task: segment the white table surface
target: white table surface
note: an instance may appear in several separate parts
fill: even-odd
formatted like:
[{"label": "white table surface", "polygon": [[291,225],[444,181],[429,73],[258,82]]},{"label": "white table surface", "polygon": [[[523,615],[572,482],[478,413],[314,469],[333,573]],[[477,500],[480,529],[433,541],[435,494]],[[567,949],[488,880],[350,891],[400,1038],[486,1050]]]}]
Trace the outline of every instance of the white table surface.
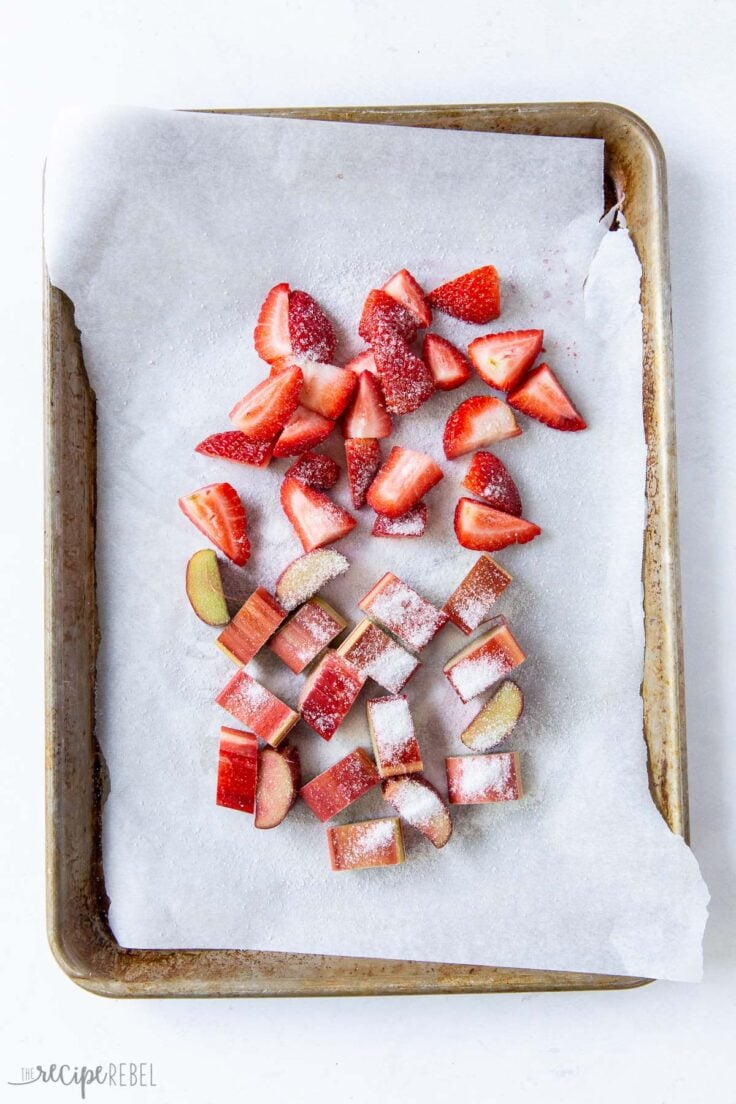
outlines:
[{"label": "white table surface", "polygon": [[[465,1101],[667,1102],[736,1101],[731,1059],[735,1014],[736,695],[733,690],[735,587],[736,351],[732,320],[736,306],[736,162],[734,141],[736,5],[728,0],[621,0],[617,3],[518,0],[504,4],[480,0],[329,0],[268,2],[168,0],[30,0],[4,4],[0,13],[1,252],[3,360],[0,436],[5,505],[0,526],[5,599],[0,617],[3,768],[0,772],[0,867],[2,882],[0,1099],[78,1099],[78,1089],[47,1085],[9,1089],[25,1064],[153,1061],[156,1088],[134,1091],[145,1101],[284,1100],[426,1102],[453,1099]],[[660,983],[625,993],[286,1001],[109,1002],[78,989],[58,970],[46,945],[43,915],[41,501],[40,191],[42,162],[54,113],[71,104],[131,103],[157,107],[507,101],[604,100],[625,104],[650,122],[665,147],[669,168],[675,330],[692,842],[713,895],[704,980],[699,986]],[[117,1090],[91,1087],[88,1100],[109,1099]]]}]

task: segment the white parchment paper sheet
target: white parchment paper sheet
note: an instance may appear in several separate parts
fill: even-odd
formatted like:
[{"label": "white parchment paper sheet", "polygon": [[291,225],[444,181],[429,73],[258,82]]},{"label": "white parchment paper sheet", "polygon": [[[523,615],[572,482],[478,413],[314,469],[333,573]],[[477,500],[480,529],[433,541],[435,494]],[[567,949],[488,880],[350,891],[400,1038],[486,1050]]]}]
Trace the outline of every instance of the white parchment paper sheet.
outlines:
[{"label": "white parchment paper sheet", "polygon": [[[112,926],[122,945],[145,947],[241,947],[698,979],[708,896],[693,855],[662,821],[648,794],[640,692],[643,639],[640,573],[644,501],[639,265],[626,231],[608,233],[601,224],[603,151],[601,142],[116,109],[61,118],[47,169],[46,238],[50,278],[73,299],[99,415],[99,733],[112,781],[104,819],[104,860]],[[546,355],[590,424],[583,434],[559,434],[525,419],[523,436],[497,446],[521,488],[525,514],[544,528],[539,540],[499,555],[516,579],[499,604],[530,658],[519,673],[527,708],[510,746],[520,751],[528,796],[514,805],[454,809],[454,837],[441,852],[407,829],[408,859],[401,868],[336,875],[329,870],[324,827],[300,804],[277,831],[255,832],[249,817],[214,806],[218,729],[227,719],[211,700],[233,671],[183,596],[184,565],[203,540],[177,509],[177,496],[220,478],[233,482],[247,505],[255,552],[242,577],[243,593],[272,581],[301,548],[277,504],[283,461],[262,472],[199,457],[192,448],[206,434],[227,428],[227,410],[265,374],[252,348],[252,326],[266,290],[280,280],[312,292],[335,319],[340,336],[339,363],[362,348],[355,330],[365,292],[406,264],[427,287],[488,261],[503,274],[503,328],[544,327]],[[358,619],[357,599],[388,568],[440,604],[475,559],[453,540],[452,512],[468,462],[443,460],[442,423],[461,397],[485,390],[481,383],[436,398],[397,426],[394,441],[427,450],[442,464],[447,477],[429,497],[430,529],[420,541],[373,540],[369,511],[340,547],[354,564],[325,594],[349,618]],[[429,777],[444,789],[443,756],[464,750],[456,735],[480,705],[462,706],[441,674],[441,665],[465,640],[450,626],[434,641],[408,691]],[[362,700],[329,745],[300,725],[295,734],[308,778],[358,744],[369,745]],[[301,682],[268,656],[254,663],[254,673],[293,704]],[[375,790],[341,816],[344,821],[391,813]],[[464,344],[485,330],[437,316],[435,329]],[[344,479],[337,498],[348,505]]]}]

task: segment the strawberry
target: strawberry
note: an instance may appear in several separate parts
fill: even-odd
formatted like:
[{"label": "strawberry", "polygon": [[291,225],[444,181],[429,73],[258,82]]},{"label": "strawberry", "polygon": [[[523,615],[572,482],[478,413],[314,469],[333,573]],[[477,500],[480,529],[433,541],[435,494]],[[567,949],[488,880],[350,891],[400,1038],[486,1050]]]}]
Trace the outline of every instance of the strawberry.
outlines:
[{"label": "strawberry", "polygon": [[364,371],[369,371],[375,375],[377,372],[373,351],[369,348],[352,358],[345,366],[346,370],[351,370],[358,375]]},{"label": "strawberry", "polygon": [[379,537],[414,538],[422,536],[426,529],[428,512],[425,502],[419,502],[404,514],[394,518],[390,518],[384,515],[377,515],[372,530],[372,536]]},{"label": "strawberry", "polygon": [[448,341],[439,335],[432,333],[425,335],[422,352],[422,357],[429,368],[438,389],[443,390],[455,389],[465,383],[471,377],[472,371],[470,364],[462,352]]},{"label": "strawberry", "polygon": [[330,362],[334,353],[336,341],[332,324],[314,299],[306,292],[296,290],[289,293],[288,301],[288,328],[292,351],[295,356],[306,356],[315,361]]},{"label": "strawberry", "polygon": [[364,505],[366,500],[366,493],[372,482],[381,464],[380,442],[373,438],[350,438],[345,441],[348,479],[354,508],[359,509]]},{"label": "strawberry", "polygon": [[300,454],[315,447],[324,441],[332,431],[335,423],[299,405],[290,419],[285,426],[274,447],[273,456],[279,458]]},{"label": "strawberry", "polygon": [[362,438],[369,437],[380,439],[390,436],[392,431],[392,420],[386,409],[384,398],[379,381],[370,371],[362,371],[358,377],[358,383],[350,405],[343,419],[343,433],[346,438]]},{"label": "strawberry", "polygon": [[497,509],[520,518],[522,512],[521,499],[517,488],[507,469],[500,459],[490,452],[480,451],[475,454],[462,484],[467,490],[485,500]]},{"label": "strawberry", "polygon": [[445,455],[450,459],[501,440],[520,435],[521,431],[510,408],[502,400],[489,396],[474,396],[461,403],[449,417],[445,426],[443,440]]},{"label": "strawberry", "polygon": [[212,435],[203,440],[195,447],[195,451],[201,454],[261,468],[267,467],[270,462],[274,443],[272,440],[254,441],[245,436],[241,431],[233,430]]},{"label": "strawberry", "polygon": [[289,284],[283,283],[277,285],[270,290],[260,310],[254,333],[255,350],[260,357],[269,363],[280,357],[292,355],[289,321]]},{"label": "strawberry", "polygon": [[472,341],[468,348],[468,354],[480,378],[490,386],[503,391],[511,391],[532,365],[542,348],[543,330],[528,330],[489,334]]},{"label": "strawberry", "polygon": [[300,396],[300,403],[306,408],[334,421],[342,414],[348,404],[357,385],[357,376],[351,371],[326,363],[321,363],[301,358],[294,362],[300,367],[303,377],[303,384]]},{"label": "strawberry", "polygon": [[406,414],[415,411],[433,394],[436,388],[432,375],[423,360],[414,353],[401,335],[391,330],[384,330],[377,336],[373,347],[379,378],[385,399],[387,411],[398,414]]},{"label": "strawberry", "polygon": [[586,423],[572,404],[564,390],[547,364],[541,364],[528,375],[521,385],[516,387],[508,397],[508,402],[517,409],[552,428],[565,431],[578,431],[587,428]]},{"label": "strawberry", "polygon": [[501,549],[513,544],[522,544],[530,541],[540,534],[541,530],[538,526],[521,518],[517,518],[483,503],[467,498],[460,498],[456,508],[454,518],[454,528],[459,543],[465,548],[481,551],[492,551]]},{"label": "strawberry", "polygon": [[317,490],[325,491],[334,487],[340,475],[341,470],[339,466],[333,459],[326,455],[309,451],[303,453],[285,472],[285,478],[294,478],[306,486],[309,486]]},{"label": "strawberry", "polygon": [[443,478],[442,471],[432,458],[423,453],[395,446],[375,478],[368,491],[366,498],[369,505],[378,513],[394,519],[404,514],[419,502],[427,492]]},{"label": "strawberry", "polygon": [[389,279],[382,289],[404,307],[414,319],[418,327],[422,328],[430,325],[432,320],[432,313],[422,288],[407,269],[402,269]]},{"label": "strawberry", "polygon": [[256,441],[269,440],[276,436],[284,427],[296,409],[303,380],[301,371],[296,365],[277,375],[266,379],[245,395],[231,411],[229,417],[236,427],[252,440]]},{"label": "strawberry", "polygon": [[284,480],[281,488],[280,497],[282,508],[295,530],[306,552],[336,541],[351,531],[356,525],[355,519],[327,496],[311,488],[306,487],[297,480],[290,478]]},{"label": "strawberry", "polygon": [[416,323],[406,308],[384,290],[372,290],[365,301],[357,332],[366,341],[372,344],[376,336],[388,331],[398,332],[408,343],[416,338]]},{"label": "strawberry", "polygon": [[246,533],[247,519],[245,509],[235,489],[229,483],[225,482],[207,486],[179,499],[179,506],[192,523],[221,551],[238,566],[244,566],[250,557],[251,547]]},{"label": "strawberry", "polygon": [[430,293],[428,297],[430,306],[442,312],[467,322],[481,324],[491,321],[500,315],[500,288],[498,274],[493,266],[487,265],[465,274],[440,286]]}]

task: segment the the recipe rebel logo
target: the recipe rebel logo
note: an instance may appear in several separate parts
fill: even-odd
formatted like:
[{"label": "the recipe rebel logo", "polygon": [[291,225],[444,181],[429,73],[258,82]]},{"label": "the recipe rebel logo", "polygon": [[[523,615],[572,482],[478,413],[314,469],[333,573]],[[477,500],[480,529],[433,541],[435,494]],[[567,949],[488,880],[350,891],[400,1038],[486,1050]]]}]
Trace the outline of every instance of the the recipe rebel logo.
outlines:
[{"label": "the recipe rebel logo", "polygon": [[53,1063],[48,1065],[39,1064],[21,1067],[19,1079],[6,1081],[9,1086],[18,1087],[34,1084],[44,1084],[76,1088],[82,1100],[87,1099],[87,1090],[93,1086],[104,1086],[110,1088],[125,1088],[136,1089],[157,1087],[152,1063],[140,1062],[110,1062],[94,1066],[62,1064]]}]

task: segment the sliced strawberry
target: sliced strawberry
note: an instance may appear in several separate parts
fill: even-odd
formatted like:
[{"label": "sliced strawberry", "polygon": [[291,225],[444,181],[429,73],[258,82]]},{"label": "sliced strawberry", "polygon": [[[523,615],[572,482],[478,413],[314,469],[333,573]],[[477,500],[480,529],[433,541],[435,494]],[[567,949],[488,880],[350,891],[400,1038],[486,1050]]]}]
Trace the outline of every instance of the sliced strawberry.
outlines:
[{"label": "sliced strawberry", "polygon": [[270,440],[254,441],[247,437],[240,430],[222,432],[209,436],[195,447],[195,451],[201,454],[261,468],[267,467],[271,459],[274,441]]},{"label": "sliced strawberry", "polygon": [[429,369],[434,379],[436,387],[441,390],[449,390],[457,388],[466,382],[472,375],[471,365],[462,352],[448,341],[439,335],[431,333],[425,336],[422,352],[422,357]]},{"label": "sliced strawberry", "polygon": [[423,453],[395,446],[368,490],[366,501],[377,513],[385,515],[390,518],[397,518],[404,514],[419,502],[427,492],[443,478],[443,472],[431,457]]},{"label": "sliced strawberry", "polygon": [[274,446],[273,455],[276,458],[298,455],[317,446],[327,438],[333,430],[335,423],[310,410],[299,405],[285,427]]},{"label": "sliced strawberry", "polygon": [[317,490],[325,491],[334,487],[340,475],[341,468],[332,458],[326,455],[312,452],[305,452],[285,471],[285,478],[295,478],[305,486],[309,486]]},{"label": "sliced strawberry", "polygon": [[295,530],[306,552],[336,541],[351,531],[356,524],[355,519],[325,495],[311,488],[303,486],[297,479],[285,479],[281,487],[280,500],[285,513]]},{"label": "sliced strawberry", "polygon": [[461,403],[449,417],[445,425],[443,441],[446,456],[451,459],[495,442],[520,435],[521,431],[516,422],[513,412],[502,400],[488,396],[474,396]]},{"label": "sliced strawberry", "polygon": [[289,293],[288,326],[292,349],[295,356],[306,356],[316,361],[330,362],[334,353],[336,342],[334,330],[331,323],[318,304],[307,292],[296,290]]},{"label": "sliced strawberry", "polygon": [[381,439],[390,436],[393,428],[391,418],[387,411],[381,387],[377,378],[369,371],[362,371],[358,377],[358,384],[349,407],[343,420],[343,433],[346,438],[372,438]]},{"label": "sliced strawberry", "polygon": [[353,504],[356,509],[360,508],[365,504],[367,491],[371,484],[381,464],[381,457],[379,440],[372,438],[349,438],[345,442],[348,478]]},{"label": "sliced strawberry", "polygon": [[486,551],[498,550],[513,544],[522,544],[530,541],[540,534],[541,530],[537,525],[468,498],[460,498],[456,508],[454,518],[454,526],[457,539],[462,546],[471,550]]},{"label": "sliced strawberry", "polygon": [[501,460],[490,452],[480,451],[475,454],[462,485],[472,493],[484,499],[491,505],[497,509],[518,517],[522,514],[521,500],[517,487],[507,469]]},{"label": "sliced strawberry", "polygon": [[430,293],[428,297],[431,307],[467,322],[481,324],[486,323],[498,317],[500,313],[500,286],[497,271],[493,266],[489,265],[474,270],[440,286]]},{"label": "sliced strawberry", "polygon": [[547,364],[541,364],[528,375],[521,385],[516,387],[508,397],[508,402],[517,409],[552,428],[565,431],[578,431],[587,428],[586,423],[575,408],[562,387]]},{"label": "sliced strawberry", "polygon": [[303,376],[303,384],[299,402],[307,408],[316,412],[324,417],[334,421],[344,412],[357,386],[357,376],[351,371],[329,364],[300,359],[299,363]]},{"label": "sliced strawberry", "polygon": [[260,310],[254,333],[255,350],[260,357],[269,363],[278,358],[291,355],[292,347],[289,329],[289,284],[283,283],[277,285],[270,290]]},{"label": "sliced strawberry", "polygon": [[345,369],[351,370],[358,375],[365,370],[377,375],[377,369],[374,356],[372,349],[369,348],[354,357],[345,365]]},{"label": "sliced strawberry", "polygon": [[366,341],[372,344],[376,336],[388,331],[398,332],[408,343],[416,338],[416,324],[411,314],[395,299],[384,290],[373,290],[369,294],[365,302],[358,328],[359,335]]},{"label": "sliced strawberry", "polygon": [[403,306],[413,317],[418,327],[422,328],[430,325],[432,320],[432,313],[423,290],[411,273],[406,269],[402,269],[389,279],[383,286],[383,290]]},{"label": "sliced strawberry", "polygon": [[377,333],[373,348],[380,382],[388,411],[398,414],[411,413],[420,407],[436,390],[432,374],[423,360],[414,353],[402,336],[390,329]]},{"label": "sliced strawberry", "polygon": [[179,499],[180,508],[199,530],[236,565],[244,566],[250,557],[251,547],[246,533],[247,519],[245,509],[235,489],[227,481],[207,486]]},{"label": "sliced strawberry", "polygon": [[243,397],[231,411],[229,417],[236,427],[253,441],[271,440],[282,430],[296,409],[303,380],[301,369],[293,365],[278,375],[266,379]]},{"label": "sliced strawberry", "polygon": [[479,376],[488,385],[503,391],[512,390],[540,353],[543,341],[543,330],[528,330],[489,334],[472,341],[468,348],[468,354]]},{"label": "sliced strawberry", "polygon": [[421,537],[426,529],[428,512],[425,502],[420,502],[404,514],[394,518],[390,518],[384,515],[377,515],[372,530],[372,536],[379,537],[414,538]]}]

